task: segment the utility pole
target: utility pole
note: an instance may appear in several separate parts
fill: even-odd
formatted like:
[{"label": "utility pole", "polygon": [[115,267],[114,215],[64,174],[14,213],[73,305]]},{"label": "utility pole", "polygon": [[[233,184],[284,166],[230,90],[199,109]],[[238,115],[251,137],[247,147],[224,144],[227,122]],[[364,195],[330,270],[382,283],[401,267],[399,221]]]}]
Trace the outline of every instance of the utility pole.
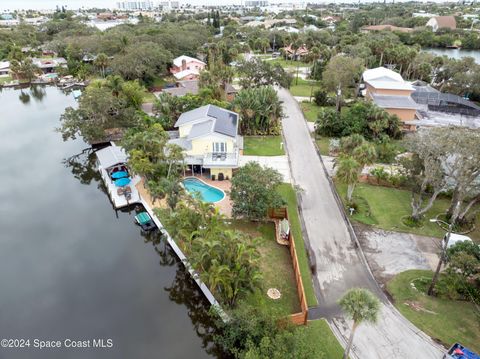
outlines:
[{"label": "utility pole", "polygon": [[[444,263],[447,259],[447,253],[448,245],[453,229],[455,223],[459,212],[460,202],[457,202],[449,223],[448,230],[447,234],[444,241],[442,241],[442,247],[439,261],[431,283],[428,289],[427,293],[429,296],[433,295],[433,292],[440,273],[441,268]],[[431,219],[430,222],[438,222],[438,219]]]},{"label": "utility pole", "polygon": [[[442,241],[442,247],[439,261],[431,283],[428,289],[427,294],[430,296],[432,296],[442,266],[445,261],[446,263],[446,255],[448,243],[452,232],[453,226],[453,222],[451,222],[448,228],[448,232],[445,238],[446,239]],[[434,219],[433,218],[432,222],[436,222],[438,220]]]}]

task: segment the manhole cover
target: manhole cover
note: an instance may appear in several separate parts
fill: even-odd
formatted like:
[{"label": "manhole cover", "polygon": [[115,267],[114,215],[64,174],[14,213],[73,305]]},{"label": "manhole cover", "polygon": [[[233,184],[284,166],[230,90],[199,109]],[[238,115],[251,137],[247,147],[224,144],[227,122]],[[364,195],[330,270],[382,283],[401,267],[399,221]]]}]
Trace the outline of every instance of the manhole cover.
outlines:
[{"label": "manhole cover", "polygon": [[278,289],[274,288],[269,288],[267,292],[268,297],[275,300],[280,299],[281,295],[280,291]]}]

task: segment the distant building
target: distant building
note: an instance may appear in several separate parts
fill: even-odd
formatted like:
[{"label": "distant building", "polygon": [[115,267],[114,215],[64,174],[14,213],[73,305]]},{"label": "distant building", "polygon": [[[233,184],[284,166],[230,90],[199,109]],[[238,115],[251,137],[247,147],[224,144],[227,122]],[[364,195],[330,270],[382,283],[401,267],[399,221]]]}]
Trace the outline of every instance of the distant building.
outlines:
[{"label": "distant building", "polygon": [[339,21],[341,20],[341,18],[337,16],[324,16],[326,17],[322,17],[321,20],[329,25],[334,24]]},{"label": "distant building", "polygon": [[279,24],[292,25],[296,24],[297,23],[296,19],[287,18],[281,19],[267,19],[263,20],[257,18],[257,19],[250,21],[249,22],[245,24],[245,26],[252,27],[264,26],[267,30],[268,29]]},{"label": "distant building", "polygon": [[162,10],[166,11],[178,9],[180,8],[180,2],[178,1],[160,1],[159,6]]},{"label": "distant building", "polygon": [[154,3],[151,1],[124,1],[120,2],[117,2],[117,8],[123,10],[153,10],[154,8]]},{"label": "distant building", "polygon": [[305,44],[304,44],[297,49],[294,49],[292,45],[294,44],[291,44],[286,47],[282,48],[285,53],[290,59],[297,60],[306,56],[309,54],[309,50],[307,48]]},{"label": "distant building", "polygon": [[0,26],[15,26],[19,24],[20,22],[20,21],[16,19],[13,19],[9,20],[0,20]]},{"label": "distant building", "polygon": [[50,73],[54,73],[57,67],[67,67],[67,60],[61,57],[57,57],[57,58],[46,59],[38,58],[32,58],[32,60],[33,64],[37,66],[44,74]]},{"label": "distant building", "polygon": [[10,71],[10,62],[8,61],[0,61],[0,77],[5,77],[9,75]]},{"label": "distant building", "polygon": [[427,13],[423,11],[418,12],[412,13],[412,17],[427,17],[429,18],[438,16],[438,14]]},{"label": "distant building", "polygon": [[190,70],[195,70],[200,71],[204,69],[206,65],[207,64],[198,59],[184,55],[183,55],[174,59],[172,68],[170,69],[171,73],[176,73],[181,71]]},{"label": "distant building", "polygon": [[6,13],[5,14],[1,14],[0,17],[0,19],[5,20],[13,20],[14,18],[12,14]]},{"label": "distant building", "polygon": [[415,89],[410,83],[405,82],[400,74],[383,67],[377,67],[377,68],[366,70],[362,76],[365,87],[364,94],[367,100],[373,101],[376,105],[384,109],[390,114],[397,115],[402,122],[404,131],[416,131],[417,125],[417,116],[416,112],[419,107],[416,102],[412,99],[411,95]]},{"label": "distant building", "polygon": [[161,91],[162,92],[168,93],[172,95],[172,96],[181,97],[186,95],[189,94],[197,95],[199,91],[199,89],[198,80],[191,80],[189,81],[179,81],[177,82],[175,87],[166,88]]},{"label": "distant building", "polygon": [[118,17],[113,13],[109,12],[103,12],[105,13],[100,13],[96,16],[98,20],[103,20],[105,21],[110,20],[114,20]]},{"label": "distant building", "polygon": [[438,29],[447,28],[452,30],[456,29],[456,21],[454,16],[435,16],[437,17],[433,17],[427,22],[426,26],[431,27],[433,31],[435,33]]},{"label": "distant building", "polygon": [[247,7],[265,7],[269,5],[269,2],[264,0],[247,0],[244,2],[244,6]]},{"label": "distant building", "polygon": [[393,25],[372,25],[370,26],[366,26],[361,29],[362,32],[366,32],[387,31],[394,31],[407,33],[412,32],[415,30],[411,28],[402,27],[398,27]]}]

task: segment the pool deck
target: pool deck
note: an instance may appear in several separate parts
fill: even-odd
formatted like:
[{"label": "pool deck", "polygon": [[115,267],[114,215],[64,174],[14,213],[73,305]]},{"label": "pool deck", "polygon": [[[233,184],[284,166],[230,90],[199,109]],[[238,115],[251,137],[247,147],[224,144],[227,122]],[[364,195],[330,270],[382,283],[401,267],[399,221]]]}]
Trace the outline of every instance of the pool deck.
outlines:
[{"label": "pool deck", "polygon": [[[213,181],[207,178],[196,175],[195,177],[203,181],[209,185],[220,189],[225,192],[225,197],[221,201],[214,203],[214,206],[218,208],[221,213],[231,219],[232,213],[232,202],[227,192],[231,190],[231,182],[227,180],[221,181]],[[142,178],[135,186],[142,200],[149,204],[150,208],[166,208],[167,206],[165,199],[161,200],[156,200],[154,204],[153,201],[148,191],[149,190],[144,187]],[[188,177],[192,177],[194,176],[186,176]]]},{"label": "pool deck", "polygon": [[[232,217],[232,208],[233,204],[228,193],[231,188],[231,180],[216,181],[212,181],[211,179],[198,175],[193,176],[199,179],[211,186],[223,190],[225,193],[225,197],[221,201],[214,203],[214,206],[218,208],[221,213],[230,218]],[[192,177],[191,175],[187,177]]]}]

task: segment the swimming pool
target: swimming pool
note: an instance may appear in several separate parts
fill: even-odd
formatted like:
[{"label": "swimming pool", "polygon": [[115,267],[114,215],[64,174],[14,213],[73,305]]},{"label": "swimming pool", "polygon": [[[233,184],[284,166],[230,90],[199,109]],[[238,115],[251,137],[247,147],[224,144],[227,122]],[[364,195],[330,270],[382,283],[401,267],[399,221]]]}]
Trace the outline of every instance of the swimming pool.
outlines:
[{"label": "swimming pool", "polygon": [[193,177],[191,178],[187,178],[183,180],[184,188],[190,193],[195,195],[197,192],[201,196],[201,200],[205,202],[212,203],[217,202],[221,200],[225,197],[225,193],[221,190],[217,188],[213,187],[198,179]]}]

